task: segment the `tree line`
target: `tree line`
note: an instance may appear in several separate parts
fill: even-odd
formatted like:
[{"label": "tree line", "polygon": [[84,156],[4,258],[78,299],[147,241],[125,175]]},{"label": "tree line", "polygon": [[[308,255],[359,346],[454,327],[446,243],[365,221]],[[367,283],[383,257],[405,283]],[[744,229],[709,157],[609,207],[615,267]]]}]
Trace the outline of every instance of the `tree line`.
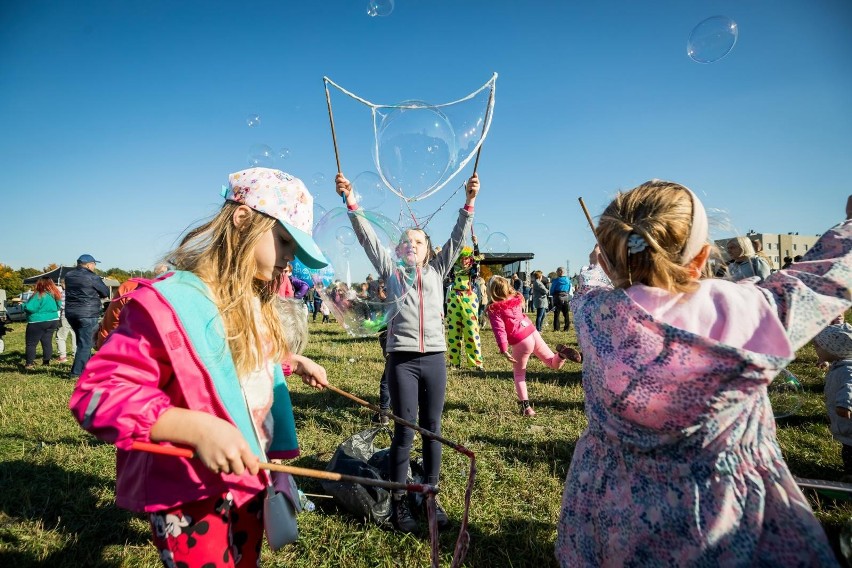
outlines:
[{"label": "tree line", "polygon": [[[22,267],[16,270],[7,265],[0,263],[0,288],[6,291],[8,298],[12,298],[31,287],[22,282],[27,278],[52,271],[60,266],[54,263],[40,269],[29,267]],[[133,277],[154,278],[154,273],[150,270],[141,271],[139,270],[127,270],[119,268],[110,268],[105,270],[94,270],[99,276],[111,278],[121,283]]]}]

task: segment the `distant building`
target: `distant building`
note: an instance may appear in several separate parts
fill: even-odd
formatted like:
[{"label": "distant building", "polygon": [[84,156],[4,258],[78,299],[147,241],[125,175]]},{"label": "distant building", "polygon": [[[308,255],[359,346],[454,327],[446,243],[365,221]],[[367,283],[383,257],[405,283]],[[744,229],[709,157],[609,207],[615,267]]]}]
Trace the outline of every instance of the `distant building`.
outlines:
[{"label": "distant building", "polygon": [[[783,258],[805,255],[814,245],[821,235],[801,235],[791,232],[785,234],[767,233],[760,233],[751,231],[744,235],[752,241],[757,240],[761,242],[764,252],[772,261],[776,269],[783,265]],[[726,243],[730,239],[721,239],[714,242],[724,253]]]}]

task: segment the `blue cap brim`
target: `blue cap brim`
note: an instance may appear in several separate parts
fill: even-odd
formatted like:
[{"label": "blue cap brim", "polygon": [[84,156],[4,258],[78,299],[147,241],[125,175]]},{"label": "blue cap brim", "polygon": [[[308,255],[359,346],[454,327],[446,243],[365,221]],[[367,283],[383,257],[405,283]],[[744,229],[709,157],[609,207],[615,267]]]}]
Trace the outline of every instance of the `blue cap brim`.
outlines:
[{"label": "blue cap brim", "polygon": [[313,239],[312,236],[305,232],[279,220],[282,225],[290,234],[296,243],[297,247],[295,254],[296,258],[306,266],[311,269],[320,269],[326,267],[329,263],[326,258]]}]

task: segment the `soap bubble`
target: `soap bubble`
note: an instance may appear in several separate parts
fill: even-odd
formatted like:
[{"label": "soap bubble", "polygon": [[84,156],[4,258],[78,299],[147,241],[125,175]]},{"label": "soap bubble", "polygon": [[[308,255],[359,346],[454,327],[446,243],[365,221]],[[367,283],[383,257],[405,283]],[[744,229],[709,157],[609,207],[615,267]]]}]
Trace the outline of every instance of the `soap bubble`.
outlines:
[{"label": "soap bubble", "polygon": [[[358,241],[346,208],[338,207],[329,211],[317,224],[313,232],[314,239],[329,261],[327,269],[332,275],[330,281],[314,278],[314,287],[335,318],[350,335],[358,337],[378,334],[398,312],[407,295],[411,292],[414,272],[414,268],[407,265],[397,254],[404,254],[404,231],[386,217],[378,213],[361,209],[354,213],[376,234],[377,248],[370,250],[385,271],[379,274],[365,250]],[[367,281],[367,274],[372,275],[372,281]]]},{"label": "soap bubble", "polygon": [[357,202],[362,209],[373,210],[380,208],[385,203],[388,193],[387,189],[379,175],[372,171],[364,171],[356,176],[352,183],[355,193],[355,197]]},{"label": "soap bubble", "polygon": [[248,157],[248,162],[250,167],[272,167],[273,163],[274,153],[271,147],[265,144],[254,144],[249,148]]},{"label": "soap bubble", "polygon": [[785,418],[793,415],[797,413],[801,407],[802,403],[803,390],[798,378],[786,369],[783,369],[768,386],[768,394],[775,419]]},{"label": "soap bubble", "polygon": [[290,149],[286,147],[282,147],[278,152],[278,159],[283,160],[285,160],[289,158],[290,154]]},{"label": "soap bubble", "polygon": [[367,4],[367,16],[374,17],[378,16],[383,17],[390,15],[394,8],[394,0],[369,0]]},{"label": "soap bubble", "polygon": [[246,122],[249,127],[252,127],[260,125],[261,119],[260,115],[256,114],[251,114],[246,118]]},{"label": "soap bubble", "polygon": [[312,175],[312,182],[314,186],[321,186],[325,181],[325,175],[321,172],[317,172]]},{"label": "soap bubble", "polygon": [[445,181],[445,176],[453,169],[456,152],[454,131],[446,116],[437,108],[421,101],[407,101],[385,110],[377,130],[377,166],[388,187],[400,197],[412,199],[426,198]]},{"label": "soap bubble", "polygon": [[488,225],[482,222],[478,222],[473,224],[473,234],[476,236],[479,243],[484,244],[487,240],[490,235],[490,229]]},{"label": "soap bubble", "polygon": [[508,236],[501,232],[494,232],[490,234],[485,243],[484,252],[493,253],[505,253],[510,252],[510,244]]},{"label": "soap bubble", "polygon": [[690,34],[687,46],[687,54],[692,60],[703,64],[712,63],[723,58],[733,49],[738,37],[738,28],[737,23],[725,16],[716,16],[705,19],[697,25]]}]

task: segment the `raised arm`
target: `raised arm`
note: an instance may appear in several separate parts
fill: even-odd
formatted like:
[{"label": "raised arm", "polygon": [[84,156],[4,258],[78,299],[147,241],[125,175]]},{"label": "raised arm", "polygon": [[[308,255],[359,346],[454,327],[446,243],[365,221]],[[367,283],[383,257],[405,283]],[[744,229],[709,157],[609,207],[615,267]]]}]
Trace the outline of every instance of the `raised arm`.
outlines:
[{"label": "raised arm", "polygon": [[378,272],[387,280],[394,271],[394,260],[382,246],[372,226],[364,216],[355,199],[350,182],[342,173],[338,173],[336,179],[336,192],[345,197],[350,221],[360,244],[364,249],[371,263]]},{"label": "raised arm", "polygon": [[780,270],[759,284],[777,311],[794,349],[799,349],[840,314],[852,306],[852,221],[852,195],[847,202],[847,220],[827,231],[808,252],[801,261],[794,264],[791,268]]},{"label": "raised arm", "polygon": [[474,173],[469,179],[465,186],[466,190],[466,201],[464,207],[460,210],[458,219],[451,233],[450,237],[436,257],[432,262],[437,271],[443,275],[447,274],[450,268],[456,260],[461,249],[464,236],[470,230],[473,220],[473,212],[475,200],[480,188],[480,184],[478,174]]}]

